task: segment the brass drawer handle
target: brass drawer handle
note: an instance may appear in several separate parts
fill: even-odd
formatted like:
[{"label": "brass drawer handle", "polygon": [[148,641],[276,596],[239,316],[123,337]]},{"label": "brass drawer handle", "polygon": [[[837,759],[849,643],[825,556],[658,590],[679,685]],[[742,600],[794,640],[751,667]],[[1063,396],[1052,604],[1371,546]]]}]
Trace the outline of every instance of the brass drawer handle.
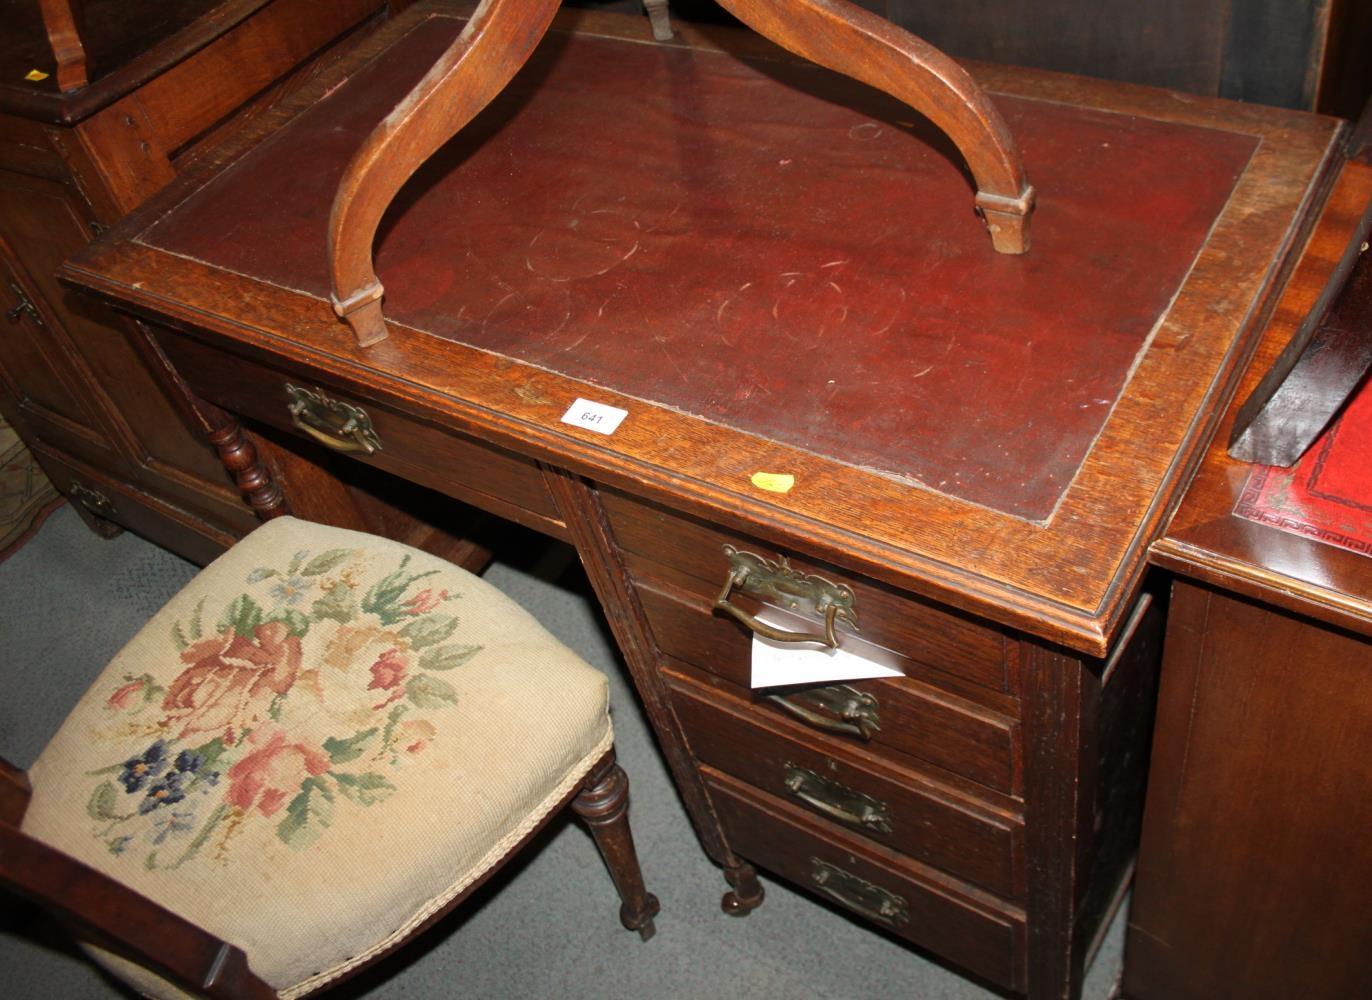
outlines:
[{"label": "brass drawer handle", "polygon": [[5,316],[10,325],[18,323],[21,317],[26,316],[36,325],[40,327],[45,326],[42,316],[28,297],[24,289],[13,281],[9,281],[9,287],[17,299],[16,305],[6,311]]},{"label": "brass drawer handle", "polygon": [[[847,586],[833,583],[821,577],[794,570],[783,556],[773,561],[725,543],[723,551],[730,564],[730,573],[712,606],[731,615],[756,634],[775,641],[817,643],[832,649],[837,649],[836,622],[843,619],[855,632],[858,627],[853,593]],[[769,599],[790,610],[806,609],[824,615],[825,627],[823,634],[792,631],[775,627],[761,621],[729,602],[729,595],[735,586],[755,596]]]},{"label": "brass drawer handle", "polygon": [[894,832],[888,806],[879,800],[788,761],[783,766],[783,783],[787,790],[796,798],[829,817],[850,825],[887,834]]},{"label": "brass drawer handle", "polygon": [[[879,703],[873,695],[858,690],[848,685],[828,685],[788,695],[772,694],[765,696],[791,715],[813,727],[823,731],[856,736],[865,741],[870,741],[873,735],[880,730]],[[829,714],[814,710],[813,705],[822,708]]]},{"label": "brass drawer handle", "polygon": [[334,450],[342,452],[361,452],[370,455],[382,448],[368,414],[361,408],[326,396],[322,391],[313,391],[287,384],[285,388],[289,399],[288,409],[294,426],[316,441]]},{"label": "brass drawer handle", "polygon": [[119,515],[116,506],[106,495],[99,491],[85,486],[78,482],[72,481],[69,486],[68,492],[71,497],[81,503],[86,509],[95,514],[107,518],[114,518]]},{"label": "brass drawer handle", "polygon": [[818,891],[843,906],[871,920],[899,929],[909,920],[908,904],[904,898],[813,856],[810,880]]}]

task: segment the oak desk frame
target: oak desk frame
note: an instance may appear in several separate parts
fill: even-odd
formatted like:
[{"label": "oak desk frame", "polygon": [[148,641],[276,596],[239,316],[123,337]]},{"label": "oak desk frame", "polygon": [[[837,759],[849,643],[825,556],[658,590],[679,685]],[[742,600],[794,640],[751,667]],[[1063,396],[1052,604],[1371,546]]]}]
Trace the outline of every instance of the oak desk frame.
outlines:
[{"label": "oak desk frame", "polygon": [[[415,471],[427,484],[575,544],[640,692],[706,850],[736,887],[732,904],[744,911],[761,900],[751,868],[729,845],[661,673],[662,657],[606,513],[606,489],[800,556],[800,561],[868,577],[951,615],[971,616],[999,634],[1004,654],[1004,684],[977,696],[1013,733],[1015,778],[1007,794],[987,792],[981,801],[1023,839],[1017,888],[1000,907],[1018,943],[1001,984],[1039,998],[1076,996],[1083,967],[1127,876],[1137,815],[1157,616],[1140,597],[1148,545],[1170,512],[1271,304],[1311,206],[1325,195],[1327,163],[1342,126],[1299,113],[1253,108],[1037,72],[978,66],[972,72],[987,90],[1248,134],[1259,142],[1225,209],[1063,500],[1046,523],[1023,520],[596,387],[595,397],[632,413],[612,439],[569,428],[558,420],[585,384],[392,323],[386,340],[361,349],[327,303],[160,252],[136,236],[211,175],[343,80],[342,72],[326,76],[297,102],[264,120],[64,269],[64,277],[140,315],[146,352],[181,389],[187,416],[210,435],[259,512],[325,516],[335,512],[293,484],[323,481],[270,447],[287,489],[279,489],[235,420],[212,403],[258,405],[206,378],[182,383],[167,355],[232,358],[347,395],[421,426],[476,440],[540,464],[557,516],[534,515],[432,469]],[[611,15],[563,12],[552,29],[646,40],[647,24]],[[422,2],[364,45],[359,60],[380,53],[416,19],[451,12],[440,4]],[[749,480],[758,469],[791,471],[799,484],[785,496],[758,491]],[[762,40],[730,36],[727,51],[763,59],[788,59]],[[719,50],[715,34],[682,27],[673,44]],[[289,430],[283,399],[265,420]],[[404,475],[384,451],[368,461]],[[1117,808],[1106,799],[1123,788]]]}]

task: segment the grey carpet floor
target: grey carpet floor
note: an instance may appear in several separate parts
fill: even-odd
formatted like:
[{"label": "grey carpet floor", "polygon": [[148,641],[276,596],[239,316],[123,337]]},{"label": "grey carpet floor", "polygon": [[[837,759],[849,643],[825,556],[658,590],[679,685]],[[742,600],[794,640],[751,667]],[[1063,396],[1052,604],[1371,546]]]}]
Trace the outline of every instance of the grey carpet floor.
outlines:
[{"label": "grey carpet floor", "polygon": [[[619,758],[631,777],[631,819],[647,882],[663,903],[656,937],[646,944],[618,926],[617,899],[590,837],[575,822],[558,822],[470,904],[364,978],[334,995],[382,998],[632,998],[783,997],[789,1000],[877,1000],[888,997],[978,1000],[997,996],[909,947],[867,929],[818,900],[766,878],[767,901],[745,920],[727,917],[718,908],[724,880],[700,849],[613,646],[577,569],[560,575],[548,569],[560,565],[524,538],[487,570],[486,578],[537,615],[551,631],[610,677]],[[108,542],[90,533],[68,507],[54,514],[35,538],[0,567],[0,755],[21,766],[29,765],[103,665],[159,606],[194,575],[195,567],[128,533]],[[30,909],[7,899],[0,903],[0,993],[13,999],[121,997],[121,991],[81,958]],[[1084,1000],[1110,997],[1121,966],[1123,919],[1117,918],[1088,974]]]}]

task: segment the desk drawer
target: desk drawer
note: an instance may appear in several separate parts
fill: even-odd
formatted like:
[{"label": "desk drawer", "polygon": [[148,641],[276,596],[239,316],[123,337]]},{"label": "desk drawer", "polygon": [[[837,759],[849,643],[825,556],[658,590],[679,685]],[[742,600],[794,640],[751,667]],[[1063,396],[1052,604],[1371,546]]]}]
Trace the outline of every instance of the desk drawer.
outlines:
[{"label": "desk drawer", "polygon": [[[751,692],[751,698],[759,710],[791,718],[808,717],[810,727],[848,745],[910,756],[1010,795],[1019,794],[1017,738],[1018,722],[911,678],[857,681],[847,685]],[[659,651],[731,682],[746,699],[750,690],[751,637],[742,625],[679,593],[669,593],[641,583],[638,594]],[[862,699],[861,715],[845,720],[829,711],[820,700],[829,694],[843,694],[842,688]],[[785,704],[771,699],[768,695],[785,697]],[[901,666],[900,657],[891,657],[892,665]]]},{"label": "desk drawer", "polygon": [[971,881],[1004,897],[1018,897],[1022,882],[1022,824],[1018,816],[1004,814],[963,798],[949,789],[909,771],[896,769],[870,754],[848,750],[828,740],[807,735],[803,728],[758,712],[749,703],[679,672],[667,671],[675,710],[694,754],[703,763],[925,863]]},{"label": "desk drawer", "polygon": [[[775,562],[781,554],[799,574],[814,574],[852,591],[861,638],[906,656],[939,683],[937,675],[969,682],[995,692],[1013,693],[1004,633],[981,622],[879,582],[786,552],[756,538],[730,533],[704,522],[610,490],[602,491],[602,500],[618,544],[639,558],[639,574],[663,578],[707,601],[713,601],[730,574],[730,563],[723,550],[725,545]],[[731,603],[748,604],[749,596],[736,586],[730,596]],[[841,636],[854,634],[842,621],[837,628]],[[953,687],[961,693],[967,685]],[[767,603],[780,606],[773,598]]]},{"label": "desk drawer", "polygon": [[[436,427],[374,402],[361,400],[309,374],[291,374],[214,348],[187,337],[159,330],[159,340],[178,371],[196,393],[231,411],[347,453],[347,457],[373,465],[539,531],[565,538],[566,531],[537,462],[449,430]],[[314,415],[343,413],[339,406],[359,409],[374,433],[374,451],[368,452],[358,436],[339,435],[328,428],[327,421]],[[308,409],[295,418],[290,405],[303,401]],[[288,392],[287,385],[310,394]]]},{"label": "desk drawer", "polygon": [[837,825],[816,819],[785,802],[752,790],[726,775],[706,768],[707,788],[730,843],[739,855],[908,940],[925,947],[1008,989],[1022,989],[1026,921],[1022,910],[858,838]]}]

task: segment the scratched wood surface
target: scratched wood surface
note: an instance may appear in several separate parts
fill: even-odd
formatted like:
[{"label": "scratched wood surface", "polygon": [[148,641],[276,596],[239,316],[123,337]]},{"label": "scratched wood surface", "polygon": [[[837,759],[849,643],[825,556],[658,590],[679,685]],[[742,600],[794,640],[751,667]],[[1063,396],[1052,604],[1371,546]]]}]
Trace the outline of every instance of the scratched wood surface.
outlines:
[{"label": "scratched wood surface", "polygon": [[[1061,182],[1039,211],[1037,244],[1029,256],[971,262],[948,231],[962,224],[980,248],[985,240],[971,219],[949,220],[942,195],[914,212],[894,199],[931,186],[964,207],[970,186],[943,150],[915,154],[908,127],[830,74],[805,67],[746,33],[685,28],[672,46],[648,47],[638,19],[565,12],[530,74],[556,94],[558,74],[580,71],[586,129],[550,153],[576,169],[541,174],[540,156],[507,148],[506,169],[528,181],[525,200],[489,204],[490,192],[469,184],[446,205],[459,220],[413,233],[433,251],[408,307],[429,320],[393,324],[387,341],[359,350],[303,269],[281,271],[292,242],[255,243],[245,214],[219,219],[210,246],[161,249],[193,201],[151,232],[149,228],[292,116],[283,108],[67,270],[68,277],[235,349],[318,371],[385,404],[423,409],[431,420],[841,564],[1092,654],[1104,653],[1142,576],[1143,558],[1262,314],[1339,126],[1328,120],[1023,70],[973,67],[1046,170],[1029,168],[1041,191]],[[879,382],[895,364],[909,399],[891,413],[866,414],[861,404],[834,411],[852,451],[812,446],[823,427],[746,427],[734,415],[660,398],[682,364],[713,372],[719,400],[746,405],[747,379],[737,378],[739,343],[755,340],[752,382],[767,384],[791,357],[790,372],[862,365]],[[832,145],[829,168],[789,189],[781,151],[762,180],[723,167],[765,163],[778,133],[741,127],[716,107],[734,90],[751,92],[749,127],[773,104],[791,134],[806,132],[805,114],[822,110],[858,133]],[[816,351],[815,335],[843,311],[820,269],[852,248],[874,253],[883,266],[837,283],[870,334],[886,325],[891,285],[921,279],[919,307],[944,311],[939,323],[910,323],[875,362],[840,332]],[[975,474],[955,485],[853,460],[873,440],[899,441],[887,459],[971,462],[969,470],[1003,472],[1000,492],[975,493]],[[462,296],[440,303],[442,294],[477,281],[467,308],[532,314],[523,345],[464,343]],[[1068,239],[1075,197],[1102,198],[1132,220],[1121,246],[1091,244],[1109,267]],[[967,340],[956,359],[984,364],[998,379],[969,378],[931,407],[918,402],[960,317]],[[630,419],[608,440],[558,423],[571,399],[586,395],[630,410]],[[647,388],[611,384],[603,369],[558,370],[576,336],[578,350],[637,356]],[[667,165],[670,201],[634,203],[642,217],[621,214],[604,177],[642,176]],[[382,227],[382,281],[388,254],[403,245],[404,215],[443,189],[425,174]],[[525,114],[557,132],[525,88],[509,95],[520,114],[478,118],[477,130],[497,145]],[[1015,289],[1022,326],[978,327],[983,290]],[[823,223],[801,230],[803,213],[739,214],[781,185]],[[743,278],[720,289],[703,265],[673,279],[672,261],[710,245],[709,262]],[[634,123],[595,119],[595,102],[615,87],[634,97]],[[771,324],[791,289],[807,293],[807,319],[788,336]],[[663,346],[651,318],[694,311],[699,323]],[[301,169],[270,211],[290,215],[316,185]],[[759,470],[794,473],[798,485],[786,496],[761,492],[749,480]],[[1182,154],[1214,171],[1189,187],[1169,178]],[[360,59],[296,103],[295,114],[359,73]],[[1069,484],[1013,479],[1015,464],[1064,472]],[[582,303],[574,325],[564,290],[615,277]],[[1044,366],[1026,364],[1025,345],[1075,345]],[[495,292],[511,275],[546,293],[502,302]],[[726,289],[745,292],[751,266],[772,295],[728,303]],[[1007,267],[1055,268],[1072,261],[1051,283],[1027,281]],[[1172,170],[1148,168],[1151,141],[1173,150]],[[297,161],[327,173],[329,151],[309,145]],[[803,268],[755,255],[777,251],[775,243],[805,258]],[[592,337],[620,309],[620,340]],[[377,55],[400,38],[385,29],[364,50]],[[725,343],[719,323],[738,306],[740,321]],[[1077,395],[1072,379],[1097,380],[1098,395]],[[847,212],[858,205],[875,229],[859,230]],[[1069,415],[1060,397],[1098,402]],[[417,329],[447,320],[449,339]],[[889,418],[892,426],[877,435],[861,422]],[[505,338],[519,323],[483,324]],[[645,228],[664,241],[645,253]],[[602,48],[620,59],[576,58]],[[628,281],[648,260],[650,281]],[[698,129],[710,142],[683,146]],[[583,212],[588,234],[568,225]],[[480,269],[502,260],[494,281]],[[1007,413],[999,438],[986,430]]]}]

